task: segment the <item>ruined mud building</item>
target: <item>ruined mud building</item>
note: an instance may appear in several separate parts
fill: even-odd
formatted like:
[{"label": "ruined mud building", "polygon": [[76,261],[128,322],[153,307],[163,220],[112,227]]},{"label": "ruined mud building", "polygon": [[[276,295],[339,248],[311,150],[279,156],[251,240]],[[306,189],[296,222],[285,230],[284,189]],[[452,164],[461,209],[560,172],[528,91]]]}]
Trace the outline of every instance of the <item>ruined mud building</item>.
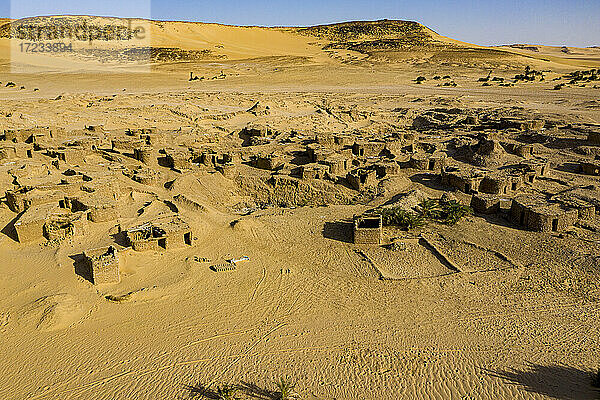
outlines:
[{"label": "ruined mud building", "polygon": [[[0,162],[16,164],[8,171],[13,178],[13,187],[5,191],[5,200],[10,209],[19,215],[15,228],[19,241],[67,237],[85,229],[85,224],[113,221],[120,217],[119,203],[129,189],[116,175],[126,176],[133,183],[150,187],[162,185],[160,173],[167,170],[179,173],[213,171],[235,181],[242,175],[252,175],[255,171],[272,185],[297,191],[318,186],[321,191],[336,187],[342,190],[377,193],[383,180],[404,174],[437,177],[441,186],[470,195],[472,208],[479,213],[505,213],[515,225],[538,231],[560,231],[580,220],[594,218],[595,206],[584,199],[552,199],[536,194],[536,181],[548,178],[552,168],[539,143],[527,141],[558,131],[556,124],[543,121],[479,115],[458,109],[434,109],[417,116],[410,127],[377,134],[366,132],[281,133],[270,126],[251,124],[232,134],[225,146],[217,141],[178,141],[177,137],[194,135],[194,127],[167,132],[154,128],[107,131],[101,126],[87,126],[81,130],[67,133],[61,129],[49,127],[5,130],[0,141]],[[191,228],[174,214],[165,220],[152,221],[127,230],[126,235],[134,250],[160,250],[192,244]],[[600,143],[598,127],[584,127],[586,152],[592,155],[579,161],[579,171],[590,176],[599,176],[600,168],[595,149]],[[100,156],[111,168],[111,173],[102,175],[87,172],[86,159]],[[360,243],[362,233],[369,221],[356,219],[355,236]],[[231,145],[233,136],[241,141],[237,147]],[[296,193],[289,198],[303,198]]]}]

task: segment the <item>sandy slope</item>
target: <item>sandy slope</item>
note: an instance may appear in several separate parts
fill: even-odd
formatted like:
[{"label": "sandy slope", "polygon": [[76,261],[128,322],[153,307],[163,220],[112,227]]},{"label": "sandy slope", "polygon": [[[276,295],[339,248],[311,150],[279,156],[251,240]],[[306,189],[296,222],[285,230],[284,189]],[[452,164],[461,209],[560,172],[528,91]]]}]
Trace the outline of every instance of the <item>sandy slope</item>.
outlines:
[{"label": "sandy slope", "polygon": [[552,61],[574,66],[591,66],[600,64],[600,48],[594,47],[583,48],[571,47],[561,47],[537,45],[514,45],[512,46],[503,46],[499,48],[520,54],[530,56],[541,59],[547,59]]},{"label": "sandy slope", "polygon": [[[203,51],[207,53],[201,57],[205,61],[227,61],[265,57],[304,57],[320,64],[328,64],[335,60],[351,62],[363,59],[364,55],[358,52],[335,48],[325,51],[324,47],[331,43],[333,39],[302,34],[302,30],[297,28],[240,27],[216,24],[154,21],[134,19],[122,20],[112,18],[68,17],[46,17],[28,20],[22,23],[30,24],[34,22],[46,26],[55,24],[68,18],[76,23],[83,21],[96,26],[117,25],[122,24],[133,28],[142,27],[144,31],[143,40],[109,41],[97,40],[92,43],[64,40],[55,40],[50,42],[73,43],[75,51],[108,50],[123,50],[142,47],[167,48],[188,51]],[[516,63],[527,63],[538,66],[592,67],[599,64],[597,48],[582,49],[572,48],[566,52],[545,46],[525,46],[525,49],[507,46],[489,47],[470,44],[445,37],[424,26],[417,25],[422,31],[416,35],[428,38],[439,45],[434,52],[416,47],[408,52],[428,57],[433,54],[444,53],[443,48],[476,51],[483,54],[487,51],[504,56]],[[137,63],[117,63],[105,55],[94,56],[66,53],[23,54],[19,46],[22,41],[0,38],[0,56],[11,61],[16,66],[29,72],[50,71],[74,71],[88,69],[95,71],[115,69],[127,71],[135,68]],[[385,36],[391,38],[402,38],[403,32]],[[378,38],[362,35],[359,40],[373,40]],[[141,58],[141,64],[148,64],[149,58]]]},{"label": "sandy slope", "polygon": [[213,24],[200,24],[179,22],[177,23],[165,23],[158,26],[153,23],[151,33],[153,46],[176,46],[185,49],[210,49],[230,59],[237,59],[267,56],[314,56],[319,53],[318,48],[310,43],[311,39],[292,34],[289,30],[255,27],[242,27]]},{"label": "sandy slope", "polygon": [[[143,20],[128,20],[128,24],[135,28],[142,27],[144,30],[143,39],[126,41],[108,41],[96,40],[91,43],[65,40],[55,40],[50,42],[72,43],[75,50],[83,51],[95,49],[104,50],[120,50],[138,47],[173,48],[184,50],[202,51],[211,52],[203,59],[210,60],[232,60],[261,57],[284,56],[309,57],[327,61],[327,56],[311,38],[294,34],[291,30],[255,27],[239,27],[214,24],[206,24],[179,22],[158,22]],[[49,70],[75,71],[87,68],[97,71],[109,68],[119,68],[123,69],[123,65],[117,65],[109,60],[75,57],[70,53],[23,54],[19,47],[20,41],[3,38],[0,42],[0,56],[18,65],[29,66],[36,72],[42,68]],[[113,19],[97,18],[87,23],[102,26],[116,23]],[[142,63],[147,64],[148,59],[141,59]],[[52,21],[52,17],[48,17],[43,21]],[[135,68],[132,64],[128,69]],[[42,22],[48,24],[53,22]]]}]

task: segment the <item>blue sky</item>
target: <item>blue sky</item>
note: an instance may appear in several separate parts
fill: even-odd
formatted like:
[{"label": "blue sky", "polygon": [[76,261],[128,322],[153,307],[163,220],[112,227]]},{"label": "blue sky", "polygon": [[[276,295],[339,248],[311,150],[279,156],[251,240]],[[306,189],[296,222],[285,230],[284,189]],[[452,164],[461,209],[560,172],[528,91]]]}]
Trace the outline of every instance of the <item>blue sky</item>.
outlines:
[{"label": "blue sky", "polygon": [[215,0],[209,1],[175,0],[0,0],[0,14],[14,17],[56,14],[83,14],[140,17],[168,20],[182,20],[243,25],[286,26],[303,26],[352,20],[397,19],[415,20],[424,24],[445,36],[464,41],[485,45],[521,43],[578,46],[600,45],[600,0],[504,0],[460,0],[448,1],[416,0],[374,0],[370,1],[340,0],[310,0],[296,1],[252,0]]}]

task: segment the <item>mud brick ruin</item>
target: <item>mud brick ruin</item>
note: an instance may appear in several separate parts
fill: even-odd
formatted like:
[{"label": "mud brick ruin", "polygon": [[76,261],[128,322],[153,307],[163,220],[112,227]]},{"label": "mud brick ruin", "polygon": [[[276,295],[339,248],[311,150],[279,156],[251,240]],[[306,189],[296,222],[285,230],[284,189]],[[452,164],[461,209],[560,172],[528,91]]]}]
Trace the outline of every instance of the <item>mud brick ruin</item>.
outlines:
[{"label": "mud brick ruin", "polygon": [[364,188],[372,187],[376,186],[378,182],[375,169],[365,168],[358,168],[348,173],[347,176],[348,183],[355,189],[359,191],[366,189]]},{"label": "mud brick ruin", "polygon": [[423,153],[416,153],[411,156],[410,160],[410,164],[411,168],[423,170],[433,171],[440,172],[444,168],[446,160],[446,155],[442,153],[433,154]]},{"label": "mud brick ruin", "polygon": [[151,250],[158,251],[192,245],[193,238],[191,230],[188,224],[176,216],[164,216],[154,220],[129,229],[126,232],[127,239],[134,251],[146,251]]},{"label": "mud brick ruin", "polygon": [[[208,210],[201,195],[184,189],[200,177],[210,176],[213,181],[204,190],[219,179],[255,201],[257,207],[274,206],[288,207],[334,204],[364,204],[385,194],[390,182],[423,182],[439,192],[453,192],[461,203],[471,206],[476,215],[494,215],[505,219],[517,229],[539,232],[562,232],[577,224],[593,224],[600,201],[592,188],[600,170],[600,127],[563,125],[556,121],[504,116],[475,110],[438,108],[423,111],[402,127],[378,126],[378,130],[300,132],[272,123],[249,123],[225,133],[207,133],[193,127],[108,129],[100,125],[66,132],[63,128],[41,127],[6,129],[0,141],[0,162],[11,184],[5,191],[4,202],[15,214],[14,239],[24,244],[48,240],[60,243],[66,239],[83,237],[89,226],[109,225],[124,226],[124,242],[103,247],[99,256],[91,250],[86,253],[93,260],[110,260],[116,271],[108,281],[118,275],[118,246],[129,246],[135,251],[170,251],[193,245],[193,230],[188,220]],[[381,244],[384,230],[381,219],[368,214],[354,218],[353,239],[356,244]],[[552,185],[566,185],[555,173],[568,167],[581,180],[588,180],[565,191],[552,190]],[[272,115],[273,108],[257,104],[252,111],[238,111],[230,115],[259,115],[266,120]],[[576,162],[571,167],[554,148],[567,142],[563,151],[571,151]],[[355,118],[365,118],[359,111]]]},{"label": "mud brick ruin", "polygon": [[562,231],[568,227],[574,225],[578,218],[578,213],[577,209],[566,208],[559,204],[549,204],[542,199],[534,198],[527,196],[519,196],[513,200],[510,213],[513,221],[516,225],[522,226],[530,230],[539,232]]},{"label": "mud brick ruin", "polygon": [[120,280],[120,263],[118,251],[113,245],[110,246],[87,250],[84,253],[85,260],[94,284],[118,283]]},{"label": "mud brick ruin", "polygon": [[373,244],[377,245],[381,244],[382,238],[382,219],[381,215],[363,215],[361,216],[355,216],[353,226],[353,240],[355,244]]},{"label": "mud brick ruin", "polygon": [[283,161],[281,156],[276,154],[269,154],[265,155],[257,155],[253,157],[252,161],[252,165],[257,168],[262,169],[273,171],[283,166]]}]

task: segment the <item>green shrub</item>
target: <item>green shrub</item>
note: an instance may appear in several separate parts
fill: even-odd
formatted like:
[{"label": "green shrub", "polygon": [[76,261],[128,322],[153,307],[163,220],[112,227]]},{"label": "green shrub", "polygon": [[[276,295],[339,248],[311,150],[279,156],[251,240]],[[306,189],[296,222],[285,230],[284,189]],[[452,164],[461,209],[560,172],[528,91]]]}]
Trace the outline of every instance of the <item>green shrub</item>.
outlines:
[{"label": "green shrub", "polygon": [[450,225],[454,225],[463,217],[470,214],[472,212],[470,207],[463,205],[454,200],[444,201],[440,200],[428,199],[420,203],[418,207],[418,211],[422,218],[441,223]]},{"label": "green shrub", "polygon": [[439,219],[442,211],[440,207],[439,201],[432,199],[426,199],[420,203],[417,207],[417,211],[420,216],[424,219],[429,219],[434,220]]},{"label": "green shrub", "polygon": [[437,199],[426,199],[420,203],[416,208],[416,212],[405,211],[399,207],[389,207],[378,210],[382,217],[382,221],[383,225],[388,226],[392,225],[409,230],[424,226],[430,221],[450,225],[454,225],[464,217],[472,213],[472,209],[468,206],[463,205],[454,200],[444,201]]},{"label": "green shrub", "polygon": [[462,218],[472,213],[471,207],[463,205],[456,201],[450,201],[442,203],[442,209],[443,211],[442,218],[439,222],[450,225],[454,225]]},{"label": "green shrub", "polygon": [[298,397],[297,393],[295,392],[295,388],[296,384],[291,382],[287,377],[281,377],[273,381],[277,389],[278,400],[289,400]]},{"label": "green shrub", "polygon": [[239,391],[238,387],[234,386],[236,385],[231,385],[225,384],[222,386],[218,386],[216,392],[216,396],[218,400],[234,400],[238,399],[237,395]]},{"label": "green shrub", "polygon": [[392,208],[385,208],[379,211],[382,216],[382,221],[383,225],[390,225],[397,226],[404,229],[410,230],[425,225],[425,221],[421,215],[403,210],[398,207],[394,207]]}]

